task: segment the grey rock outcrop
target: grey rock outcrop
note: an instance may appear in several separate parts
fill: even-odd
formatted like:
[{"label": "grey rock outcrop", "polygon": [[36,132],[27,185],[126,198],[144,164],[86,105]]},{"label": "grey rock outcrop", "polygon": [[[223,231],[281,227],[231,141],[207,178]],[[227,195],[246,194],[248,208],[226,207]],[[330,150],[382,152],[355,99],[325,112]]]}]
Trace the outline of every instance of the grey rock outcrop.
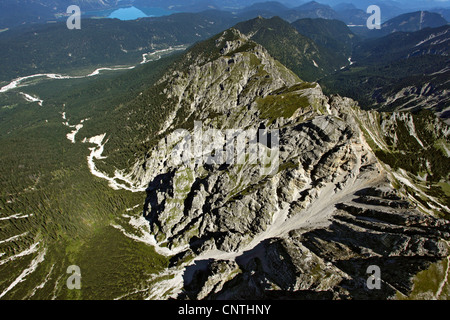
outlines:
[{"label": "grey rock outcrop", "polygon": [[[393,188],[389,168],[379,161],[366,140],[368,127],[363,125],[375,114],[362,112],[353,100],[339,97],[325,97],[319,85],[306,83],[269,56],[265,49],[249,40],[235,30],[229,30],[214,40],[211,56],[188,56],[189,66],[185,71],[173,71],[160,81],[169,84],[164,92],[173,106],[173,116],[160,128],[164,137],[158,146],[149,152],[149,156],[136,164],[133,174],[136,181],[148,184],[145,215],[159,243],[171,249],[185,248],[184,252],[174,257],[171,264],[186,267],[185,293],[178,296],[198,299],[233,298],[391,298],[398,292],[407,294],[412,286],[412,277],[429,264],[448,255],[449,223],[418,211],[412,203]],[[202,131],[213,128],[218,130],[237,129],[252,133],[262,128],[267,136],[277,129],[279,133],[278,148],[269,145],[264,151],[278,152],[276,164],[263,175],[257,154],[247,153],[242,163],[205,163],[199,160],[213,154],[204,148],[188,162],[180,164],[173,161],[174,150],[191,147],[176,128],[182,128],[195,137],[192,121],[202,121]],[[368,265],[378,265],[382,271],[382,290],[369,290],[366,285]],[[373,131],[373,140],[380,133]],[[249,148],[251,138],[244,143]],[[225,148],[221,144],[215,151]]]}]

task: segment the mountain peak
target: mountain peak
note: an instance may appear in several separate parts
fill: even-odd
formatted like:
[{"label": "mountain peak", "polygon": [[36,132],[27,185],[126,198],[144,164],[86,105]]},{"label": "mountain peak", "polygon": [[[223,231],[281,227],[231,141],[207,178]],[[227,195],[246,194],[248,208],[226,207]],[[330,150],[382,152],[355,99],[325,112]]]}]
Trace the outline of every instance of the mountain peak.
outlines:
[{"label": "mountain peak", "polygon": [[270,1],[266,2],[261,2],[255,3],[250,6],[245,8],[244,11],[263,10],[288,10],[288,8],[286,6],[279,2],[275,1]]},{"label": "mountain peak", "polygon": [[316,2],[317,1],[311,1],[297,7],[296,9],[301,10],[313,10],[321,8],[327,8],[331,9],[332,8],[328,5]]},{"label": "mountain peak", "polygon": [[411,32],[421,30],[427,28],[434,28],[449,24],[440,14],[432,12],[426,11],[415,11],[417,12],[406,13],[389,20],[382,25],[381,31],[385,34],[395,32]]},{"label": "mountain peak", "polygon": [[[179,254],[171,260],[172,272],[178,272],[182,266],[193,272],[183,287],[189,298],[200,299],[214,297],[226,298],[278,296],[294,289],[301,295],[315,294],[318,287],[342,298],[387,298],[395,295],[391,285],[375,291],[341,288],[342,282],[348,280],[363,284],[366,275],[353,267],[356,260],[366,268],[367,261],[391,261],[393,255],[401,257],[394,262],[403,270],[401,279],[394,270],[384,278],[390,284],[401,283],[406,289],[411,286],[412,271],[420,264],[418,257],[446,257],[449,249],[441,244],[435,234],[448,234],[450,224],[423,214],[399,196],[389,179],[389,168],[383,166],[376,157],[368,141],[384,141],[385,129],[399,121],[413,121],[409,119],[384,118],[382,127],[374,114],[360,110],[355,102],[347,98],[325,96],[318,84],[302,82],[247,36],[235,31],[237,27],[220,34],[215,40],[219,51],[241,41],[239,48],[208,60],[204,65],[194,64],[187,72],[171,77],[165,92],[169,101],[176,106],[164,137],[145,159],[140,159],[133,174],[141,181],[149,182],[144,214],[158,243]],[[217,137],[228,130],[243,132],[278,132],[280,141],[269,148],[271,154],[277,150],[277,163],[267,165],[271,175],[262,175],[255,154],[243,154],[241,163],[216,163],[204,165],[202,159],[222,154],[231,139],[220,140],[213,150],[200,150],[196,158],[180,165],[171,160],[172,151],[191,150],[190,145],[176,128],[183,128],[187,137],[195,136],[196,131],[211,130]],[[195,261],[203,261],[209,270],[201,274]],[[281,290],[267,291],[267,281]],[[241,277],[268,280],[254,282],[244,281]],[[276,38],[280,34],[268,30],[266,36]],[[244,143],[258,140],[251,135]],[[317,269],[324,270],[323,274],[317,274]]]}]

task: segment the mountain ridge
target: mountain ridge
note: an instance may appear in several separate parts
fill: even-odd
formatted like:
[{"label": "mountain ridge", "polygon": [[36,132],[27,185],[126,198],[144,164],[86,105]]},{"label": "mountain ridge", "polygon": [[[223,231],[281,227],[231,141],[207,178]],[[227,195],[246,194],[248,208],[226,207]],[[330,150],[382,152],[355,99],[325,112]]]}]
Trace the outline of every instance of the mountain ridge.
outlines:
[{"label": "mountain ridge", "polygon": [[[323,55],[331,37],[326,31],[321,46],[297,32],[288,22],[256,19],[245,24],[222,31],[207,40],[196,43],[183,53],[146,64],[116,76],[108,75],[98,79],[57,79],[10,90],[2,95],[0,140],[15,153],[2,153],[2,191],[0,223],[9,236],[2,238],[0,268],[5,280],[0,285],[1,297],[35,297],[71,299],[109,298],[114,299],[383,299],[406,298],[416,291],[430,298],[448,299],[448,283],[439,288],[446,276],[450,235],[449,170],[450,128],[431,112],[384,112],[362,110],[354,100],[336,95],[325,96],[321,84],[302,80],[307,74],[299,70],[295,73],[277,59],[277,45],[299,43],[300,53],[309,46]],[[66,265],[78,264],[83,272],[82,289],[75,292],[67,289],[62,279]],[[381,267],[381,290],[371,290],[366,286],[369,266]],[[431,288],[417,288],[417,276],[431,267],[443,269],[427,277]],[[23,94],[39,97],[41,102],[24,100]],[[231,155],[224,153],[230,145],[235,146]],[[30,273],[26,281],[21,281],[23,272]]]},{"label": "mountain ridge", "polygon": [[357,99],[366,109],[374,108],[384,111],[393,111],[398,110],[418,112],[423,109],[431,110],[440,116],[443,120],[448,122],[448,48],[446,44],[449,39],[448,26],[406,33],[402,32],[394,33],[381,38],[366,40],[355,45],[352,57],[352,65],[320,80],[320,82],[328,93],[337,93]]},{"label": "mountain ridge", "polygon": [[[295,293],[299,297],[317,297],[325,294],[335,298],[385,298],[410,292],[414,275],[429,263],[446,257],[449,248],[439,238],[448,239],[449,222],[425,215],[414,207],[417,203],[393,186],[403,179],[410,179],[379,161],[373,152],[383,132],[378,125],[378,113],[361,111],[355,102],[346,98],[326,97],[317,84],[304,83],[269,56],[265,50],[235,29],[230,29],[200,46],[213,50],[207,56],[187,55],[189,69],[171,71],[161,80],[172,84],[165,94],[179,105],[161,127],[168,135],[142,159],[137,161],[131,174],[135,182],[146,185],[148,181],[145,216],[159,245],[177,253],[172,259],[169,271],[175,278],[166,297],[198,299],[211,298],[244,298],[281,297]],[[195,129],[193,125],[183,126],[190,118],[200,120],[205,128],[251,130],[263,126],[267,130],[280,129],[280,166],[273,176],[259,177],[259,168],[246,162],[241,166],[204,165],[192,163],[179,166],[171,160],[172,150],[186,147],[176,128]],[[365,277],[365,269],[368,263],[386,264],[393,257],[403,276],[386,271],[386,285],[382,291],[367,291],[359,284]],[[279,114],[279,108],[286,108],[291,100],[293,109]],[[259,285],[251,278],[270,284],[271,290]],[[304,257],[312,257],[312,265],[304,265]],[[280,261],[276,252],[283,252],[285,262]],[[313,266],[320,266],[321,272],[315,273]],[[240,74],[237,81],[226,81]],[[377,222],[365,219],[377,216]],[[379,240],[385,237],[390,239],[385,243]],[[444,129],[447,141],[449,131]]]}]

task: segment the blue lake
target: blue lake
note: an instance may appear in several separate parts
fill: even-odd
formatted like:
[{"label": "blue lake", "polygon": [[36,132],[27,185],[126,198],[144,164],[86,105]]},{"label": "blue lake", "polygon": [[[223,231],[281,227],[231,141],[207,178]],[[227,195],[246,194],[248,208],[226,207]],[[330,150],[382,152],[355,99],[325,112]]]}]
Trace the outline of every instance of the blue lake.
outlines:
[{"label": "blue lake", "polygon": [[156,17],[169,15],[175,12],[159,8],[141,8],[139,9],[133,6],[128,8],[121,8],[116,10],[109,14],[108,18],[116,18],[122,20],[134,20],[139,18],[150,17]]}]

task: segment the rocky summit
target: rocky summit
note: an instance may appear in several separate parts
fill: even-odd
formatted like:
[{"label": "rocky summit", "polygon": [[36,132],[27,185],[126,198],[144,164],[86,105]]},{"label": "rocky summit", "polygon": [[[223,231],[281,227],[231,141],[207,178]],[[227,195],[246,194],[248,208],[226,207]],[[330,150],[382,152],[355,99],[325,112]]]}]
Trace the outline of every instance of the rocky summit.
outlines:
[{"label": "rocky summit", "polygon": [[[269,55],[265,49],[235,29],[230,29],[210,40],[195,46],[163,76],[156,85],[163,84],[165,100],[170,113],[160,126],[159,141],[146,157],[137,160],[130,174],[135,184],[147,188],[144,215],[159,246],[172,254],[168,273],[174,278],[160,282],[164,292],[162,298],[195,299],[284,299],[295,298],[352,299],[391,298],[411,292],[413,277],[432,263],[449,256],[450,223],[436,215],[434,210],[424,206],[423,199],[431,199],[434,208],[448,214],[448,203],[420,188],[400,188],[399,182],[412,185],[418,179],[415,173],[396,168],[379,158],[380,152],[393,152],[392,141],[402,141],[400,128],[407,130],[410,139],[421,141],[414,130],[414,118],[397,113],[390,116],[372,111],[362,111],[354,100],[337,96],[326,97],[318,84],[305,82]],[[255,145],[266,154],[275,154],[267,164],[255,159],[258,153],[249,152],[233,163],[207,163],[199,160],[213,156],[234,141],[222,139],[211,148],[201,148],[183,163],[175,160],[180,151],[192,150],[192,143],[186,139],[187,135],[194,139],[198,130],[219,134],[232,130],[243,132],[262,132],[268,136],[277,133],[278,141],[271,145],[257,139]],[[447,126],[439,121],[439,126],[433,128],[446,146],[449,141]],[[379,270],[379,284],[375,288],[370,286],[372,268]],[[242,139],[247,151],[252,145],[250,136]],[[403,152],[399,142],[395,147],[395,152]],[[262,175],[261,166],[268,170]]]},{"label": "rocky summit", "polygon": [[[0,205],[0,300],[174,300],[173,308],[163,304],[165,314],[206,316],[292,313],[284,302],[279,308],[274,300],[450,300],[450,176],[449,37],[448,12],[417,0],[401,0],[403,8],[380,4],[382,29],[369,30],[366,22],[377,24],[378,7],[371,14],[357,4],[339,4],[332,7],[314,1],[303,5],[273,2],[251,4],[256,0],[224,0],[215,4],[202,0],[151,0],[110,0],[0,0]],[[209,307],[193,300],[224,300]],[[134,20],[126,13],[138,11],[147,17]],[[288,303],[297,311],[300,303]]]}]

